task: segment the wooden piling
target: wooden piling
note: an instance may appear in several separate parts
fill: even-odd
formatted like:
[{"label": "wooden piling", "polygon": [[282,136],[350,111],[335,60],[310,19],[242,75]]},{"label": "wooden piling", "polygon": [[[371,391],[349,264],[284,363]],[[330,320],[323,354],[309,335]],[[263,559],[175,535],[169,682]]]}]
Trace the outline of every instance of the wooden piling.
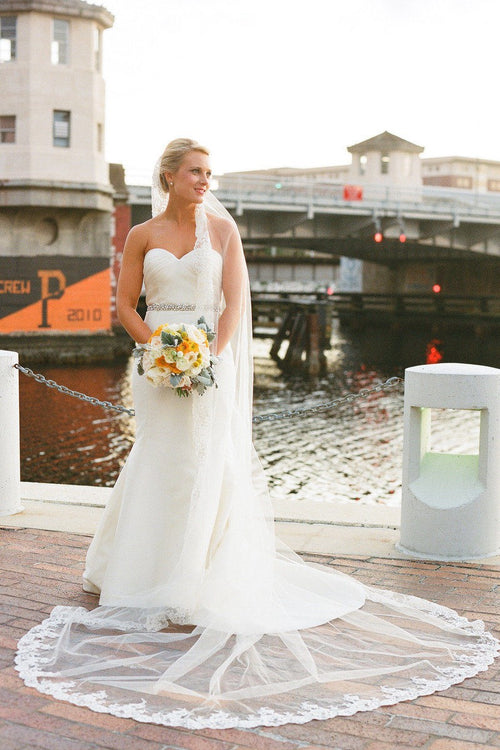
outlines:
[{"label": "wooden piling", "polygon": [[319,314],[317,309],[313,308],[308,314],[307,331],[307,341],[306,360],[305,365],[307,373],[311,377],[318,377],[324,369],[326,363],[326,359],[321,347],[321,330]]}]

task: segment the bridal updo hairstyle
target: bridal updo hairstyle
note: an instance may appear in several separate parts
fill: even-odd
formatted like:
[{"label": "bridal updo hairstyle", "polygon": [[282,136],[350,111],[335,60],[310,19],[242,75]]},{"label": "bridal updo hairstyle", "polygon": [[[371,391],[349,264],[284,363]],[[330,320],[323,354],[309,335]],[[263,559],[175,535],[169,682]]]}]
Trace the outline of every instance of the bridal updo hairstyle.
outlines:
[{"label": "bridal updo hairstyle", "polygon": [[168,193],[169,189],[168,182],[163,173],[167,172],[175,173],[179,167],[185,155],[192,151],[199,151],[209,156],[210,154],[209,150],[205,147],[193,140],[185,138],[179,138],[170,142],[166,147],[162,155],[160,163],[160,180],[161,186],[164,192]]}]

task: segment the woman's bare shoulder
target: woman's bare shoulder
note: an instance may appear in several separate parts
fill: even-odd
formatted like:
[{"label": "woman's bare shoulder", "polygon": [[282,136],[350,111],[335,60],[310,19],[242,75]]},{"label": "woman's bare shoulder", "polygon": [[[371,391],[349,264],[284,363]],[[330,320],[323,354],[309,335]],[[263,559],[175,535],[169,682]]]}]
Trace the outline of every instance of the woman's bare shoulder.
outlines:
[{"label": "woman's bare shoulder", "polygon": [[153,218],[139,224],[134,225],[129,231],[127,238],[127,242],[130,244],[147,246],[151,232],[154,227],[155,218]]}]

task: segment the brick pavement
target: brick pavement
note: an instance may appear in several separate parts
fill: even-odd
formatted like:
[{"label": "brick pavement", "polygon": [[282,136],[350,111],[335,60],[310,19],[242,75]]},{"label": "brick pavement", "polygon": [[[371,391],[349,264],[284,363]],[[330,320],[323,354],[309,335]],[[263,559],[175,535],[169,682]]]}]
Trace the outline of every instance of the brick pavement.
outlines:
[{"label": "brick pavement", "polygon": [[[235,750],[246,748],[257,750],[407,750],[472,750],[500,748],[500,660],[479,676],[440,693],[349,717],[269,728],[190,731],[140,723],[90,711],[40,694],[22,683],[12,665],[18,638],[45,617],[55,604],[95,606],[96,598],[82,592],[80,580],[89,536],[25,529],[0,529],[0,749],[6,750]],[[417,595],[457,609],[468,617],[484,619],[489,629],[500,636],[500,566],[413,561],[357,556],[341,557],[304,555],[309,559],[337,567],[366,583]]]}]

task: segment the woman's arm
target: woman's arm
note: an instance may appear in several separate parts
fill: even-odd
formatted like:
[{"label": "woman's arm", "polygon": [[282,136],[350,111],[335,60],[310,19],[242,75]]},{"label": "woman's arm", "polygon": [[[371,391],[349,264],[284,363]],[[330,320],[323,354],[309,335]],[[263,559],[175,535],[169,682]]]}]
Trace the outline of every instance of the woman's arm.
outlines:
[{"label": "woman's arm", "polygon": [[247,269],[241,240],[236,227],[231,226],[228,240],[224,244],[223,259],[222,289],[226,306],[219,320],[217,336],[217,354],[221,354],[231,339],[236,329],[242,313],[245,300],[245,292],[247,283]]},{"label": "woman's arm", "polygon": [[117,313],[121,323],[130,336],[138,343],[146,343],[152,332],[136,311],[136,309],[143,283],[143,271],[144,255],[147,244],[147,232],[142,224],[131,229],[126,239],[118,282],[116,300]]}]

